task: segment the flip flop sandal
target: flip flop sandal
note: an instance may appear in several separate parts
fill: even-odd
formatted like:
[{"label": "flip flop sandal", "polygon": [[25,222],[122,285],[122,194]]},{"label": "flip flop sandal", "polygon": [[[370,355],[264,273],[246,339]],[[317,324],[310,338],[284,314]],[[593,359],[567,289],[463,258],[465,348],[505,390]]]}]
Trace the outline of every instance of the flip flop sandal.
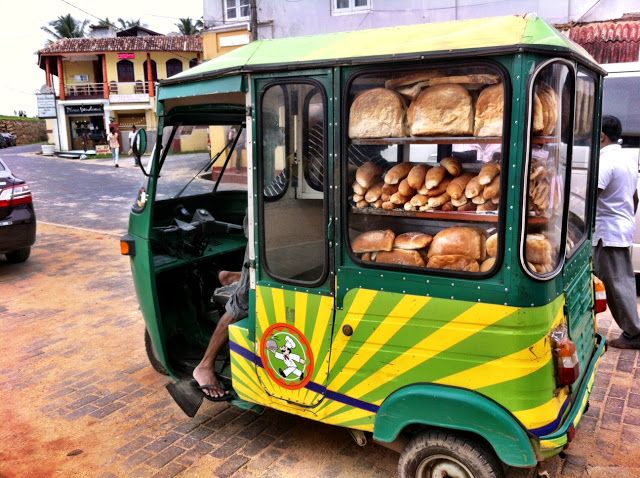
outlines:
[{"label": "flip flop sandal", "polygon": [[[208,400],[214,402],[218,402],[229,401],[233,399],[231,393],[224,387],[220,383],[218,387],[210,384],[200,385],[195,380],[191,380],[191,385],[202,393],[203,397]],[[219,388],[223,390],[225,394],[221,396],[211,396],[206,393],[205,394],[205,390],[209,390]]]}]

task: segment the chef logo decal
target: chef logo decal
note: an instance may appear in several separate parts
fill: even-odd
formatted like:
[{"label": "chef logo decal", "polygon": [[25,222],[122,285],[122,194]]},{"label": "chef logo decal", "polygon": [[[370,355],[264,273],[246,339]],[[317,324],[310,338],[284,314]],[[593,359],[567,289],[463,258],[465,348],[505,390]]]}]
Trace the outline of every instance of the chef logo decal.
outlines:
[{"label": "chef logo decal", "polygon": [[313,373],[314,364],[311,348],[305,336],[297,329],[289,324],[278,323],[269,327],[262,336],[260,350],[263,366],[273,381],[285,388],[293,390],[304,387],[310,380]]}]

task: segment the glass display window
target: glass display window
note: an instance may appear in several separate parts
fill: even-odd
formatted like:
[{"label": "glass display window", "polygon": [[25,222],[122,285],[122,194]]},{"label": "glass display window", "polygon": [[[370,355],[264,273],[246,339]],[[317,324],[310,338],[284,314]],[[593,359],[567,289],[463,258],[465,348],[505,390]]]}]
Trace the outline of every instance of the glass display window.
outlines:
[{"label": "glass display window", "polygon": [[503,146],[506,134],[505,107],[509,92],[507,78],[498,67],[488,63],[437,67],[399,72],[364,73],[352,79],[348,92],[348,132],[344,194],[348,196],[347,220],[350,251],[353,259],[365,266],[442,274],[489,274],[496,271],[502,246],[501,227],[506,179],[503,175]]}]

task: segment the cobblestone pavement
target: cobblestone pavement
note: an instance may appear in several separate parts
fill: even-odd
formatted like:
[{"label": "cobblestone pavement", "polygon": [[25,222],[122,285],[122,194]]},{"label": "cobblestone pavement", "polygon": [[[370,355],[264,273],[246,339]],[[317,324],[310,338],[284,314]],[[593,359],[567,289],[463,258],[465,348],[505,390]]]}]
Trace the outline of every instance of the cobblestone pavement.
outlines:
[{"label": "cobblestone pavement", "polygon": [[[344,430],[270,410],[260,415],[207,401],[194,419],[185,418],[162,387],[168,379],[154,372],[147,362],[143,342],[144,325],[135,298],[127,259],[118,255],[117,236],[41,224],[32,257],[25,264],[9,265],[0,257],[0,478],[71,476],[108,478],[119,477],[381,477],[396,476],[397,454],[377,445],[356,446]],[[589,409],[565,460],[556,458],[542,465],[552,477],[606,477],[627,478],[640,476],[640,357],[637,351],[609,350],[600,369]],[[613,338],[618,332],[607,314],[600,319],[601,330]],[[533,470],[509,470],[508,478],[535,477]]]}]

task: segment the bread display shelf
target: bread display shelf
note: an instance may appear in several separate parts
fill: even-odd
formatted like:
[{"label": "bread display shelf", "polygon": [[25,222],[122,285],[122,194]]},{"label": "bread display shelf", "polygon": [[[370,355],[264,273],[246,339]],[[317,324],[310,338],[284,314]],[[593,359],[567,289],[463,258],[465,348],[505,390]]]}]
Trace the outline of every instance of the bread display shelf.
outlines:
[{"label": "bread display shelf", "polygon": [[351,144],[358,145],[374,145],[397,144],[480,144],[498,144],[502,143],[502,137],[497,136],[493,137],[454,136],[412,136],[409,137],[375,138],[357,138],[351,139]]}]

